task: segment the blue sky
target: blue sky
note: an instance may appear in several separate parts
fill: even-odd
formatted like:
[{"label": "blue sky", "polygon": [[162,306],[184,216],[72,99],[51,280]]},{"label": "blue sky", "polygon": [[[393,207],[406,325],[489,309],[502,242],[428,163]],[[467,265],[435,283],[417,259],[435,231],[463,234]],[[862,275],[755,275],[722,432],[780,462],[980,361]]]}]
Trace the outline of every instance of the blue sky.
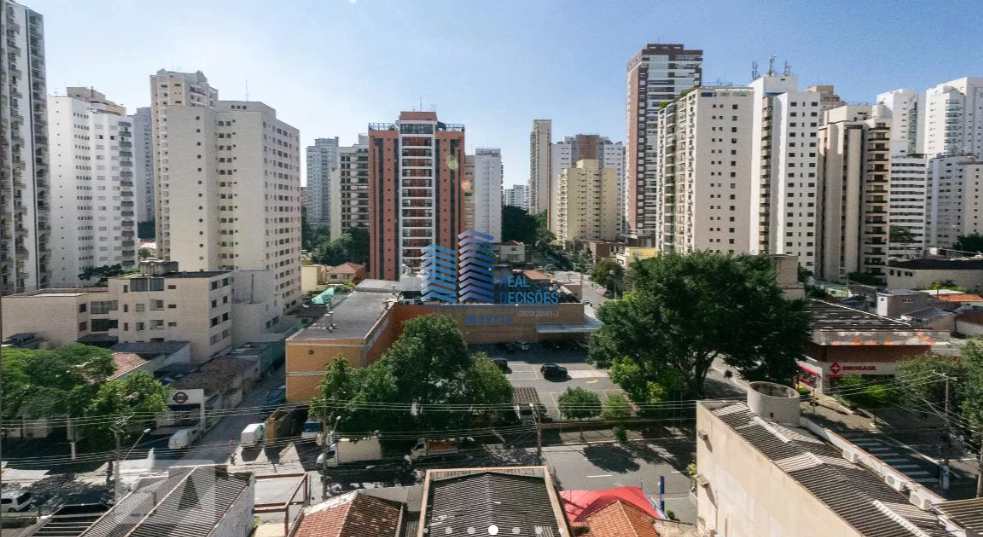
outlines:
[{"label": "blue sky", "polygon": [[528,174],[528,137],[532,118],[553,118],[554,139],[580,132],[601,134],[620,141],[625,139],[625,63],[646,41],[679,42],[704,50],[704,82],[748,83],[752,59],[765,66],[770,55],[777,55],[779,67],[787,58],[802,84],[833,83],[841,96],[851,102],[872,101],[878,92],[903,86],[917,89],[962,76],[983,76],[983,11],[979,2],[778,1],[510,1],[437,0],[416,2],[392,0],[254,1],[20,0],[45,16],[48,89],[63,92],[66,85],[92,85],[131,109],[149,104],[149,75],[160,68],[204,72],[223,98],[243,99],[248,80],[249,97],[275,107],[280,118],[300,129],[304,146],[316,137],[340,136],[342,143],[352,143],[369,122],[394,120],[400,110],[434,106],[443,121],[466,124],[468,146],[501,147],[507,185],[526,181]]}]

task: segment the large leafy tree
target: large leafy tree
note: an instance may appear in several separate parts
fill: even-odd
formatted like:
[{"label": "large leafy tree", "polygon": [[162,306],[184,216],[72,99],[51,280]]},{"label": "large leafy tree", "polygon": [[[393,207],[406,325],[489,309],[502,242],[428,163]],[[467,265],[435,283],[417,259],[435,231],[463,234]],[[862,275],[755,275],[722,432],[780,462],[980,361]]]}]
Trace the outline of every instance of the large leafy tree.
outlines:
[{"label": "large leafy tree", "polygon": [[[513,389],[501,371],[484,355],[471,355],[457,326],[450,317],[433,315],[416,318],[406,322],[401,335],[379,361],[360,369],[351,368],[344,360],[337,360],[328,365],[320,385],[319,395],[314,402],[315,414],[330,427],[337,421],[337,431],[345,434],[366,435],[376,431],[438,430],[465,426],[473,419],[488,414],[482,405],[510,403]],[[468,405],[475,405],[475,412],[467,412]],[[448,405],[456,405],[457,411],[448,411]]]},{"label": "large leafy tree", "polygon": [[599,365],[612,367],[611,376],[637,401],[702,396],[705,377],[714,360],[720,358],[749,378],[789,382],[795,371],[795,358],[802,354],[808,339],[810,319],[803,300],[786,300],[777,285],[770,261],[762,256],[734,256],[703,252],[686,255],[665,255],[633,263],[631,270],[632,290],[623,300],[606,302],[599,311],[603,326],[591,339],[590,358]]},{"label": "large leafy tree", "polygon": [[518,241],[531,245],[536,241],[537,221],[534,216],[529,215],[527,211],[518,207],[510,206],[502,206],[502,241]]},{"label": "large leafy tree", "polygon": [[605,258],[596,263],[591,274],[591,279],[595,282],[603,286],[611,293],[615,293],[624,288],[624,276],[625,270],[618,262],[610,258]]},{"label": "large leafy tree", "polygon": [[558,397],[558,409],[563,416],[568,419],[587,419],[596,417],[602,414],[602,405],[599,397],[595,392],[579,387],[573,388],[569,388],[562,394]]},{"label": "large leafy tree", "polygon": [[80,416],[99,387],[115,370],[111,352],[102,348],[78,344],[48,350],[4,349],[1,363],[3,378],[3,417],[8,418],[18,417],[33,418],[53,416]]},{"label": "large leafy tree", "polygon": [[983,235],[976,233],[959,236],[953,246],[953,249],[962,251],[979,253],[983,251]]},{"label": "large leafy tree", "polygon": [[101,384],[86,409],[87,415],[106,419],[89,421],[86,427],[86,437],[101,445],[107,445],[114,439],[114,434],[119,435],[119,442],[125,442],[154,421],[157,414],[167,410],[166,400],[167,390],[151,375],[144,372],[136,372],[119,379],[109,381]]},{"label": "large leafy tree", "polygon": [[320,228],[323,230],[314,241],[311,248],[313,261],[329,265],[336,265],[346,262],[351,262],[363,264],[368,261],[369,245],[368,230],[361,228],[352,228],[333,240],[329,240],[326,228]]}]

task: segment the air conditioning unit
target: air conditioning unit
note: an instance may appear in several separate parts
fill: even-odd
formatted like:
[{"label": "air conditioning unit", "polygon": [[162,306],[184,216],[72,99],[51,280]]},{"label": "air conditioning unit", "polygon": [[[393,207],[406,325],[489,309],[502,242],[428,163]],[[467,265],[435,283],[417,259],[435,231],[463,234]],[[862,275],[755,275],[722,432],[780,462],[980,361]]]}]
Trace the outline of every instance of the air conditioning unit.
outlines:
[{"label": "air conditioning unit", "polygon": [[914,505],[923,510],[930,511],[934,504],[929,496],[920,494],[918,492],[912,491],[909,497],[909,501]]},{"label": "air conditioning unit", "polygon": [[906,487],[905,482],[895,476],[888,474],[884,478],[886,484],[895,491],[902,492],[904,491]]},{"label": "air conditioning unit", "polygon": [[843,452],[843,456],[848,462],[856,464],[860,464],[860,458],[857,452],[850,450],[845,450]]}]

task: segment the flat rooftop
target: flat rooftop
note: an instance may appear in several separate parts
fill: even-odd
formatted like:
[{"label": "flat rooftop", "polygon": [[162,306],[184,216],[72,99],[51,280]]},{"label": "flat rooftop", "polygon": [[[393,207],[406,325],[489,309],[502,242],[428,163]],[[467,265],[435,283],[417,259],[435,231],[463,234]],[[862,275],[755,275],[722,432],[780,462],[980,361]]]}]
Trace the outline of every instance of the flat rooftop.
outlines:
[{"label": "flat rooftop", "polygon": [[108,287],[91,287],[87,288],[49,288],[26,292],[9,295],[6,298],[41,297],[69,297],[80,296],[89,293],[99,293],[108,292]]},{"label": "flat rooftop", "polygon": [[914,270],[983,270],[983,259],[975,258],[967,259],[917,259],[901,261],[890,261],[887,268],[894,268]]},{"label": "flat rooftop", "polygon": [[181,271],[169,272],[158,275],[139,273],[130,274],[119,276],[119,278],[133,279],[142,278],[209,278],[225,274],[230,274],[232,271],[222,270],[214,270],[212,271]]},{"label": "flat rooftop", "polygon": [[287,339],[293,342],[308,342],[320,340],[355,339],[364,339],[377,321],[388,308],[387,303],[393,301],[395,296],[390,292],[360,291],[356,290],[343,299],[335,308],[324,315],[306,328]]}]

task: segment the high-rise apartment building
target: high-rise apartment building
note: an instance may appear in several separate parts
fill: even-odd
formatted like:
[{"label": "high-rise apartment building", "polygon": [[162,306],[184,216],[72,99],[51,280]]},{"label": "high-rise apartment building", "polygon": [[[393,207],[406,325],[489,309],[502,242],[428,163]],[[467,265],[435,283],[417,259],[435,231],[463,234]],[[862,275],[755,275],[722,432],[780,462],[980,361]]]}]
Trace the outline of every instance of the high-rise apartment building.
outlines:
[{"label": "high-rise apartment building", "polygon": [[[307,182],[304,194],[304,207],[308,224],[315,228],[330,227],[332,206],[335,201],[331,198],[332,190],[338,187],[333,185],[340,182],[340,173],[339,142],[338,137],[332,138],[316,138],[314,145],[306,148],[306,165]],[[331,235],[332,239],[337,236]]]},{"label": "high-rise apartment building", "polygon": [[707,250],[726,253],[748,253],[750,246],[749,225],[751,180],[750,163],[753,97],[752,90],[746,87],[701,87],[674,100],[658,111],[656,119],[656,135],[649,140],[657,149],[656,181],[663,187],[657,196],[655,238],[655,246],[662,251],[684,253],[699,250]]},{"label": "high-rise apartment building", "polygon": [[779,75],[770,71],[749,84],[754,93],[751,143],[750,252],[797,255],[800,266],[814,271],[818,238],[816,230],[818,216],[817,132],[821,118],[821,96],[819,92],[797,90],[797,78],[789,73]]},{"label": "high-rise apartment building", "polygon": [[980,211],[981,207],[980,197],[983,192],[983,162],[971,155],[943,156],[934,158],[929,161],[929,171],[928,214],[926,218],[927,234],[927,245],[931,247],[952,248],[959,236],[983,232],[983,215]]},{"label": "high-rise apartment building", "polygon": [[446,248],[455,248],[462,218],[461,174],[464,163],[465,126],[440,122],[435,112],[401,112],[397,123],[370,124],[368,162],[369,175],[370,241],[369,272],[374,279],[396,280],[404,271],[419,270],[423,257],[423,250],[431,244],[437,244]]},{"label": "high-rise apartment building", "polygon": [[[928,195],[927,161],[923,156],[914,154],[905,155],[892,153],[890,159],[889,200],[888,212],[889,234],[888,255],[890,259],[911,259],[921,257],[926,247],[926,226]],[[899,123],[895,121],[892,124],[892,147],[898,147],[894,145],[893,126]]]},{"label": "high-rise apartment building", "polygon": [[528,211],[528,189],[527,185],[517,184],[503,190],[503,205],[517,207]]},{"label": "high-rise apartment building", "polygon": [[501,208],[503,167],[500,148],[476,148],[473,158],[473,193],[472,200],[474,220],[470,228],[488,235],[492,236],[495,242],[501,242],[502,212]]},{"label": "high-rise apartment building", "polygon": [[905,89],[896,89],[876,95],[876,103],[883,106],[891,112],[891,155],[913,155],[922,153],[924,121],[924,100],[922,94],[913,90]]},{"label": "high-rise apartment building", "polygon": [[136,221],[140,223],[153,221],[155,217],[154,188],[154,164],[151,107],[142,107],[136,109],[135,113],[129,116],[132,134],[134,199],[135,203]]},{"label": "high-rise apartment building", "polygon": [[551,198],[550,183],[553,173],[551,169],[551,119],[534,119],[530,138],[530,174],[528,188],[528,210],[530,214],[537,214],[549,210],[549,205]]},{"label": "high-rise apartment building", "polygon": [[844,281],[850,273],[861,272],[882,277],[889,258],[891,156],[890,112],[885,106],[856,106],[842,106],[824,112],[822,125],[818,129],[818,155],[820,194],[820,217],[816,235],[818,240],[816,273],[821,279]]},{"label": "high-rise apartment building", "polygon": [[962,78],[942,83],[927,90],[925,94],[924,151],[927,157],[969,155],[983,158],[983,78]]},{"label": "high-rise apartment building", "polygon": [[220,101],[202,73],[178,73],[161,70],[151,78],[157,185],[157,240],[159,256],[178,262],[184,270],[272,270],[278,299],[274,305],[282,311],[298,305],[300,294],[300,244],[301,234],[300,149],[297,129],[277,119],[275,110],[261,102],[243,101]]},{"label": "high-rise apartment building", "polygon": [[357,144],[339,147],[339,166],[338,181],[331,183],[331,208],[330,212],[331,224],[330,232],[332,237],[337,237],[353,228],[369,229],[368,160],[368,137],[364,134],[359,134]]},{"label": "high-rise apartment building", "polygon": [[68,87],[64,96],[49,96],[48,101],[48,135],[50,151],[51,187],[51,284],[56,287],[77,287],[85,283],[80,276],[86,269],[119,265],[125,270],[136,267],[136,210],[131,122],[124,108],[109,100],[101,93],[91,88]]},{"label": "high-rise apartment building", "polygon": [[474,229],[475,223],[475,210],[474,187],[475,165],[475,155],[465,155],[464,164],[462,168],[461,181],[461,195],[462,199],[461,210],[461,229],[464,230]]},{"label": "high-rise apartment building", "polygon": [[0,27],[4,30],[0,44],[0,294],[28,291],[49,286],[50,258],[49,188],[44,35],[43,17],[39,13],[10,0],[0,0]]},{"label": "high-rise apartment building", "polygon": [[551,201],[552,213],[556,214],[552,220],[555,224],[552,230],[560,242],[598,240],[611,241],[616,240],[618,233],[618,185],[615,168],[599,168],[597,160],[579,160],[575,166],[566,168],[562,171]]},{"label": "high-rise apartment building", "polygon": [[556,189],[562,169],[575,166],[579,160],[597,160],[599,168],[609,168],[614,169],[618,180],[619,198],[619,233],[623,231],[624,217],[624,165],[625,159],[624,144],[620,142],[614,143],[608,138],[592,134],[579,134],[551,144],[551,190]]},{"label": "high-rise apartment building", "polygon": [[654,242],[660,211],[658,205],[660,186],[657,182],[657,172],[658,152],[653,141],[656,134],[656,119],[659,109],[685,91],[702,83],[703,50],[687,49],[681,44],[658,44],[650,43],[629,60],[627,67],[627,95],[626,118],[627,128],[625,186],[625,211],[627,226],[626,234],[640,239],[644,242]]}]

